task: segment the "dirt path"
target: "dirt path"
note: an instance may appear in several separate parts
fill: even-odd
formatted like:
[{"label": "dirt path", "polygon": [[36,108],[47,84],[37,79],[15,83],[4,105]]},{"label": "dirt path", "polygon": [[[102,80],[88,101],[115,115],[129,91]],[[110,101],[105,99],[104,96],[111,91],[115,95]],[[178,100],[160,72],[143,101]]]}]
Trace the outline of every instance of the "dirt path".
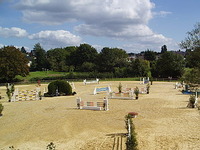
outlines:
[{"label": "dirt path", "polygon": [[[180,89],[174,89],[173,83],[169,82],[154,82],[150,89],[150,94],[144,94],[140,95],[139,100],[119,100],[115,99],[109,100],[109,111],[102,111],[80,110],[76,110],[76,97],[80,97],[84,100],[89,101],[102,100],[105,95],[105,93],[94,95],[92,94],[94,89],[97,85],[93,84],[84,86],[83,83],[75,83],[77,95],[73,96],[63,97],[45,98],[40,101],[34,101],[16,102],[8,103],[5,93],[5,87],[0,87],[0,91],[5,98],[1,100],[5,108],[2,117],[0,117],[0,149],[6,150],[9,146],[13,146],[18,149],[23,150],[39,150],[45,149],[47,145],[51,142],[55,144],[57,149],[62,150],[70,149],[71,150],[92,150],[96,149],[100,150],[125,149],[125,140],[122,135],[126,133],[124,117],[129,112],[134,111],[139,113],[138,117],[133,120],[136,128],[139,150],[167,150],[171,149],[174,150],[178,149],[183,150],[200,150],[200,116],[197,109],[190,109],[186,108],[189,97],[188,95],[182,95],[178,90]],[[103,87],[110,85],[113,91],[117,91],[118,82],[111,81],[113,82],[100,82],[99,86]],[[127,82],[121,82],[123,87],[145,87],[138,82]],[[19,86],[20,89],[34,89],[36,85],[29,85],[27,86]],[[41,89],[47,86],[48,85],[42,85]]]}]

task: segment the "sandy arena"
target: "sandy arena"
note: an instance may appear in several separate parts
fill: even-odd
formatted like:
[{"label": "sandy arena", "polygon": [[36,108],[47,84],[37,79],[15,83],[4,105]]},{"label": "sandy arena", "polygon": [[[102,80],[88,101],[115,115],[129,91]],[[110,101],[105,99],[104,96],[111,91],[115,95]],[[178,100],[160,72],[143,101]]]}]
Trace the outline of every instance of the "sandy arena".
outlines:
[{"label": "sandy arena", "polygon": [[[122,136],[127,132],[125,128],[124,116],[133,111],[139,113],[138,117],[133,119],[137,134],[138,146],[139,150],[200,150],[200,115],[199,110],[186,108],[190,96],[181,94],[180,89],[174,89],[174,82],[153,82],[150,88],[150,94],[140,94],[138,100],[131,100],[109,99],[109,111],[80,110],[76,109],[76,97],[81,97],[82,100],[89,101],[101,100],[107,94],[103,92],[94,96],[93,93],[95,86],[105,87],[110,84],[112,91],[118,92],[117,87],[119,85],[119,81],[112,81],[108,82],[100,82],[100,84],[83,85],[83,82],[75,82],[75,85],[77,94],[74,96],[67,96],[48,98],[46,97],[41,100],[33,101],[7,102],[6,87],[1,86],[0,89],[1,94],[4,98],[0,100],[4,106],[3,114],[0,118],[0,150],[9,150],[9,146],[14,146],[14,148],[22,150],[44,150],[49,143],[52,142],[56,145],[56,150],[104,150],[125,149],[125,137]],[[121,81],[123,87],[145,87],[138,81]],[[21,89],[35,89],[37,85],[20,85],[15,87]],[[41,88],[42,92],[45,86],[46,88],[48,84],[42,84]]]}]

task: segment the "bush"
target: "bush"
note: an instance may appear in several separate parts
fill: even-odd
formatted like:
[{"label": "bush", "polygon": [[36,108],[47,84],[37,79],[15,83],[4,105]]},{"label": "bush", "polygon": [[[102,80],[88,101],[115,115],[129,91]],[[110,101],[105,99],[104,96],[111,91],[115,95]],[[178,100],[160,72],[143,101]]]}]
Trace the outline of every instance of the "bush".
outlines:
[{"label": "bush", "polygon": [[48,93],[46,93],[43,95],[47,97],[51,96],[49,97],[54,96],[60,96],[58,95],[63,96],[68,95],[72,95],[72,88],[70,84],[68,82],[60,80],[55,81],[51,82],[48,86]]},{"label": "bush", "polygon": [[194,103],[195,105],[195,95],[191,95],[189,99],[189,101],[187,107],[190,108],[194,108],[195,107]]},{"label": "bush", "polygon": [[[132,120],[132,116],[130,115],[126,115],[125,118],[125,126],[126,124],[125,128],[127,129],[128,133],[126,144],[126,149],[129,150],[138,150],[138,144],[136,136],[137,135],[135,131],[135,127]],[[129,124],[130,126],[130,132],[129,129]]]},{"label": "bush", "polygon": [[4,107],[0,102],[0,116],[2,116],[2,112],[4,108]]},{"label": "bush", "polygon": [[134,90],[135,96],[136,94],[136,99],[138,99],[139,92],[139,88],[137,86]]}]

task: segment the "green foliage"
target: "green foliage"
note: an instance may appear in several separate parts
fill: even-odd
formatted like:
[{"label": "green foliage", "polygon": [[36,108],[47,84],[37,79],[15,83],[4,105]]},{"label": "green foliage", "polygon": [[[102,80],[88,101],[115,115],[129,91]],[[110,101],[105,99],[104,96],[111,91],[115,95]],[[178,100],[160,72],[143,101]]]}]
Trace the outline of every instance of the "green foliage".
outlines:
[{"label": "green foliage", "polygon": [[56,150],[56,144],[55,146],[53,142],[49,143],[51,144],[48,144],[46,149],[49,150]]},{"label": "green foliage", "polygon": [[137,86],[134,90],[135,96],[136,94],[136,100],[138,98],[139,94],[139,88]]},{"label": "green foliage", "polygon": [[189,102],[192,104],[196,103],[195,102],[195,95],[190,95]]},{"label": "green foliage", "polygon": [[45,69],[49,68],[49,64],[47,60],[47,58],[46,51],[41,47],[40,43],[36,43],[38,44],[35,44],[33,49],[35,53],[34,56],[34,60],[31,65],[31,70],[34,71],[42,71],[45,67]]},{"label": "green foliage", "polygon": [[115,77],[120,77],[118,78],[122,77],[120,78],[124,77],[127,77],[127,69],[128,68],[124,67],[119,68],[121,67],[115,67],[114,69],[114,73]]},{"label": "green foliage", "polygon": [[97,70],[96,69],[96,67],[95,63],[89,62],[84,62],[81,66],[81,70],[84,72],[89,72]]},{"label": "green foliage", "polygon": [[186,49],[194,49],[198,47],[200,47],[200,22],[199,22],[197,23],[196,23],[193,30],[187,33],[189,35],[184,39],[186,40],[184,40],[180,43],[180,47]]},{"label": "green foliage", "polygon": [[51,69],[55,71],[61,71],[59,72],[65,71],[69,71],[69,64],[67,62],[68,58],[69,60],[70,53],[69,51],[63,48],[54,48],[56,49],[52,49],[48,51],[47,50],[47,55],[48,61],[50,64]]},{"label": "green foliage", "polygon": [[164,44],[161,48],[161,53],[163,53],[167,52],[167,46],[165,45]]},{"label": "green foliage", "polygon": [[10,103],[11,99],[11,98],[14,92],[15,88],[14,89],[14,84],[8,84],[10,83],[6,84],[6,89],[7,87],[6,93],[8,97]]},{"label": "green foliage", "polygon": [[18,150],[20,149],[15,149],[15,147],[14,146],[10,146],[9,149],[12,150]]},{"label": "green foliage", "polygon": [[122,85],[120,81],[118,88],[119,93],[123,92],[122,91]]},{"label": "green foliage", "polygon": [[144,59],[150,61],[155,61],[156,59],[156,52],[152,51],[148,49],[148,50],[144,52]]},{"label": "green foliage", "polygon": [[0,78],[4,80],[4,81],[11,82],[14,80],[15,76],[19,75],[21,76],[25,76],[29,74],[28,60],[24,54],[18,49],[13,46],[5,46],[7,47],[0,48]]},{"label": "green foliage", "polygon": [[195,107],[194,103],[195,105],[195,95],[190,95],[189,101],[187,107],[190,108],[194,108]]},{"label": "green foliage", "polygon": [[4,107],[0,102],[0,117],[2,114],[2,112],[4,108]]},{"label": "green foliage", "polygon": [[181,76],[181,80],[187,83],[188,84],[200,84],[200,69],[192,68],[194,69],[185,69],[185,71],[182,77]]},{"label": "green foliage", "polygon": [[167,52],[163,53],[159,59],[158,58],[156,69],[157,67],[158,75],[161,77],[181,77],[183,73],[185,65],[183,56],[180,55],[172,52]]},{"label": "green foliage", "polygon": [[27,53],[24,47],[22,47],[21,50],[22,53],[26,54]]},{"label": "green foliage", "polygon": [[149,82],[146,86],[147,92],[148,95],[149,93],[150,87]]},{"label": "green foliage", "polygon": [[193,51],[187,51],[186,59],[186,63],[187,67],[194,68],[199,68],[200,70],[200,47],[195,48]]},{"label": "green foliage", "polygon": [[133,123],[132,119],[130,115],[126,115],[125,118],[125,127],[129,133],[129,125],[127,124],[130,124],[130,136],[127,136],[126,147],[127,150],[138,150],[137,146],[138,146],[137,138],[136,137],[137,135],[135,131],[135,127]]},{"label": "green foliage", "polygon": [[127,59],[128,55],[124,50],[116,48],[110,48],[107,47],[103,48],[99,54],[98,60],[99,60],[97,64],[98,66],[99,71],[102,72],[112,72],[116,71],[113,69],[116,67],[123,68],[121,67],[126,67],[127,65]]},{"label": "green foliage", "polygon": [[72,52],[70,56],[71,62],[75,67],[76,70],[81,71],[82,71],[81,68],[81,67],[84,62],[95,63],[95,62],[97,58],[98,54],[97,50],[90,45],[88,44],[81,44],[76,50]]},{"label": "green foliage", "polygon": [[70,84],[68,82],[60,80],[55,81],[51,82],[48,86],[48,93],[44,95],[47,96],[59,96],[57,95],[59,92],[59,95],[72,95],[72,88]]},{"label": "green foliage", "polygon": [[135,77],[148,76],[148,75],[150,71],[150,65],[149,61],[140,59],[135,59],[135,60],[131,62],[128,68],[128,74],[130,74]]}]

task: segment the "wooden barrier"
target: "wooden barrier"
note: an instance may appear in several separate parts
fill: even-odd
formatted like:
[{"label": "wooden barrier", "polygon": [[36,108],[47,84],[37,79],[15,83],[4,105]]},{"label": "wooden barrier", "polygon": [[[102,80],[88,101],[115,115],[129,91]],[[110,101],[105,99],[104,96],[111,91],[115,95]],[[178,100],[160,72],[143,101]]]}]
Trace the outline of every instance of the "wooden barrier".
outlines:
[{"label": "wooden barrier", "polygon": [[147,88],[146,87],[142,87],[139,91],[140,94],[147,94]]},{"label": "wooden barrier", "polygon": [[77,99],[76,97],[77,107],[79,109],[94,110],[105,110],[105,111],[109,110],[108,107],[108,99],[106,98],[102,99],[104,100],[100,102],[98,102],[84,101],[83,102],[79,96]]},{"label": "wooden barrier", "polygon": [[93,92],[95,96],[97,93],[104,92],[110,93],[111,91],[111,90],[110,86],[106,86],[108,87],[103,87],[99,88],[95,87],[94,92]]},{"label": "wooden barrier", "polygon": [[40,93],[40,88],[36,88],[35,90],[20,90],[20,91],[17,89],[15,90],[13,95],[11,99],[11,102],[20,101],[36,100],[38,100],[40,99],[39,91]]},{"label": "wooden barrier", "polygon": [[132,91],[131,91],[124,93],[120,93],[110,92],[109,94],[109,98],[112,99],[126,99],[131,100],[135,99],[134,96],[134,92]]},{"label": "wooden barrier", "polygon": [[83,84],[85,85],[90,84],[99,84],[99,79],[98,78],[95,80],[90,80],[88,81],[86,80],[87,79],[83,80]]}]

